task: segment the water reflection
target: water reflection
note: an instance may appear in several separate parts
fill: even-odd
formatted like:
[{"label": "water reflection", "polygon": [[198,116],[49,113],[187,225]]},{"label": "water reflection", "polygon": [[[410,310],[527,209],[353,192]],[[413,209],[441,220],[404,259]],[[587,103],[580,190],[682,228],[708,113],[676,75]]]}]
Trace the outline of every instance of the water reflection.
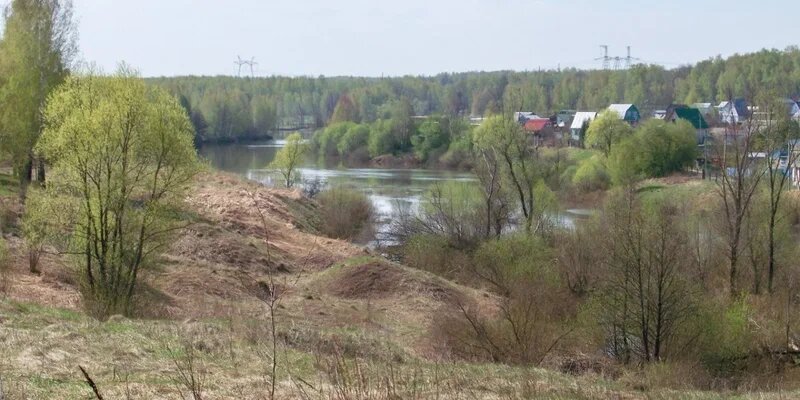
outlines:
[{"label": "water reflection", "polygon": [[[329,186],[345,186],[364,192],[370,199],[377,213],[377,238],[385,240],[392,221],[403,212],[417,213],[424,195],[436,182],[452,181],[469,182],[478,181],[473,173],[446,170],[418,169],[350,168],[323,166],[310,158],[304,161],[299,171],[303,181],[318,180]],[[286,143],[282,140],[261,143],[209,145],[203,147],[199,153],[215,168],[240,175],[269,186],[279,186],[283,180],[277,173],[266,168],[280,148]],[[556,220],[557,224],[568,229],[574,229],[577,221],[591,217],[595,211],[590,209],[570,209],[558,213]]]},{"label": "water reflection", "polygon": [[[347,186],[363,192],[369,197],[378,215],[378,236],[386,232],[392,220],[396,218],[401,210],[413,212],[418,211],[423,195],[436,182],[453,181],[469,182],[477,180],[473,173],[444,170],[415,169],[348,168],[324,166],[308,158],[299,170],[302,180],[307,181],[319,180],[330,186]],[[274,171],[270,171],[266,167],[274,158],[278,150],[285,142],[280,140],[260,143],[209,145],[203,147],[199,153],[214,167],[221,170],[238,174],[252,180],[271,186],[281,185],[281,177]]]}]

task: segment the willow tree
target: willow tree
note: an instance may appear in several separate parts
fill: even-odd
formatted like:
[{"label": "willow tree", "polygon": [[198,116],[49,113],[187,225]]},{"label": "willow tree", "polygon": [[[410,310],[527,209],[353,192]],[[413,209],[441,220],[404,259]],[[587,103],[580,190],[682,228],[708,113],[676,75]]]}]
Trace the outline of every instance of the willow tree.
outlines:
[{"label": "willow tree", "polygon": [[614,111],[605,111],[598,116],[589,126],[586,132],[586,136],[585,141],[587,145],[599,149],[606,157],[610,154],[613,146],[633,134],[633,128],[626,122]]},{"label": "willow tree", "polygon": [[[0,140],[9,148],[5,150],[12,155],[16,172],[23,185],[32,180],[33,162],[33,148],[41,133],[43,126],[42,111],[49,93],[67,77],[69,67],[77,51],[75,25],[73,20],[72,3],[68,0],[14,0],[4,10],[4,30],[0,49],[0,100]],[[40,182],[44,180],[44,162],[40,160],[37,170]]]},{"label": "willow tree", "polygon": [[70,239],[69,241],[53,240],[60,250],[72,255],[81,273],[84,302],[90,312],[100,318],[116,313],[130,314],[141,270],[153,265],[173,234],[186,225],[181,221],[179,210],[189,185],[200,167],[193,145],[193,129],[188,116],[177,100],[161,89],[148,85],[134,73],[122,67],[114,76],[72,76],[52,94],[44,111],[45,129],[36,148],[38,154],[47,158],[51,164],[49,183],[41,194],[46,199],[37,203],[50,205],[45,207],[29,207],[28,213],[51,213],[50,221],[64,221],[58,228],[50,230]]},{"label": "willow tree", "polygon": [[492,185],[501,185],[498,191],[503,191],[515,198],[524,219],[524,225],[527,232],[532,233],[538,233],[542,225],[543,219],[535,220],[538,215],[537,186],[542,179],[538,162],[536,150],[531,144],[528,136],[518,123],[508,116],[504,115],[495,115],[488,118],[473,132],[473,140],[476,152],[487,155],[486,161],[490,158],[499,162],[499,176],[491,178],[499,180]]},{"label": "willow tree", "polygon": [[287,188],[291,188],[297,179],[297,170],[304,159],[308,151],[308,145],[304,141],[300,133],[296,132],[287,136],[285,146],[278,151],[274,160],[270,163],[269,167],[278,171],[283,178],[283,182]]}]

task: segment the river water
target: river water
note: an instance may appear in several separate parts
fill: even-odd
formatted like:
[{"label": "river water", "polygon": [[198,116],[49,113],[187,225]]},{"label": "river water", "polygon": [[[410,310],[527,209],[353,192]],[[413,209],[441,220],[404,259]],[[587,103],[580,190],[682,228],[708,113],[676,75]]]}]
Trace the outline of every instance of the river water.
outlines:
[{"label": "river water", "polygon": [[[452,181],[472,182],[477,180],[473,173],[447,170],[426,169],[349,168],[333,165],[325,165],[310,158],[304,161],[299,170],[303,181],[319,180],[329,186],[345,186],[364,192],[372,202],[377,214],[377,230],[379,238],[388,229],[391,222],[400,210],[407,207],[410,211],[417,211],[424,193],[437,182]],[[269,186],[280,185],[281,180],[278,174],[265,168],[284,144],[283,139],[265,142],[203,145],[199,153],[215,168],[224,171],[234,173]]]},{"label": "river water", "polygon": [[[363,192],[369,197],[377,214],[377,237],[383,237],[400,210],[407,209],[413,212],[418,210],[424,194],[437,182],[452,181],[477,182],[475,175],[469,172],[434,169],[394,169],[372,168],[349,168],[333,165],[325,165],[310,158],[305,160],[300,169],[302,180],[307,181],[319,180],[329,186],[346,186]],[[257,181],[269,186],[279,186],[281,181],[277,173],[266,168],[277,152],[285,144],[283,140],[252,143],[212,144],[203,146],[199,153],[216,169],[237,174],[251,180]],[[591,210],[566,210],[559,213],[557,220],[562,226],[573,227],[576,220],[587,217]]]}]

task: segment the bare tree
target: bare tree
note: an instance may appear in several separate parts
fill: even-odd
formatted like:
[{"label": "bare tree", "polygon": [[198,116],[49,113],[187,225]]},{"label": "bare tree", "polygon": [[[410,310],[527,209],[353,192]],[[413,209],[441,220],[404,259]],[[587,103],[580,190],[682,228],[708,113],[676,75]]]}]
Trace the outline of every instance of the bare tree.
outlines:
[{"label": "bare tree", "polygon": [[661,361],[665,357],[671,341],[693,309],[689,280],[688,262],[684,256],[689,250],[685,233],[679,228],[677,208],[669,204],[658,205],[655,213],[649,213],[641,209],[637,200],[630,198],[635,193],[629,192],[608,210],[608,237],[605,242],[608,254],[606,259],[608,279],[604,289],[605,296],[603,324],[607,326],[612,353],[624,362],[629,362],[634,355],[644,362]]},{"label": "bare tree", "polygon": [[752,116],[740,125],[735,123],[729,125],[725,130],[724,137],[717,145],[717,156],[721,170],[716,180],[716,193],[721,201],[722,229],[725,238],[729,271],[729,290],[731,295],[735,295],[738,291],[739,265],[743,249],[743,229],[747,212],[752,202],[754,196],[764,175],[763,167],[756,152],[757,145],[755,133],[758,127],[758,123]]},{"label": "bare tree", "polygon": [[183,390],[187,391],[193,400],[202,400],[204,392],[206,388],[206,372],[201,359],[195,348],[194,338],[189,337],[182,342],[180,351],[172,349],[168,344],[166,349],[172,359],[175,370],[175,374],[172,379],[183,397]]},{"label": "bare tree", "polygon": [[252,201],[252,208],[257,212],[263,235],[267,255],[266,260],[267,279],[254,281],[246,276],[242,276],[242,284],[252,294],[263,303],[266,309],[269,324],[268,328],[269,334],[269,350],[265,356],[269,359],[268,372],[269,399],[274,399],[277,385],[277,373],[279,363],[278,356],[278,348],[279,338],[277,329],[278,321],[277,311],[287,292],[288,288],[295,285],[300,278],[298,274],[293,282],[289,282],[288,277],[279,282],[273,270],[273,263],[270,239],[271,233],[266,215],[260,204],[257,192],[247,191],[248,196]]},{"label": "bare tree", "polygon": [[765,153],[766,181],[769,198],[769,210],[767,248],[767,291],[773,294],[776,266],[776,227],[779,222],[780,217],[779,213],[784,193],[791,184],[792,174],[800,154],[800,127],[797,122],[788,119],[784,104],[767,103],[765,111],[769,117],[758,134],[763,141],[763,149]]},{"label": "bare tree", "polygon": [[479,160],[474,171],[480,180],[484,198],[485,216],[486,220],[484,234],[487,239],[493,235],[499,237],[510,216],[509,208],[503,198],[501,182],[501,170],[498,160],[494,151],[487,149],[477,151]]}]

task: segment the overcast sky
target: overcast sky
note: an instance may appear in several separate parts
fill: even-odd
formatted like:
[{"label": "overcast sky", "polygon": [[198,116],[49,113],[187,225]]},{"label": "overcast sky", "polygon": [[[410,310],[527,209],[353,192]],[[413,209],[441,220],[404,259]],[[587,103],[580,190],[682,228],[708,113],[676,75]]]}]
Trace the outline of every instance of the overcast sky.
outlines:
[{"label": "overcast sky", "polygon": [[139,68],[144,76],[235,74],[234,59],[256,57],[256,75],[353,75],[376,76],[507,69],[528,70],[562,67],[599,68],[600,44],[610,45],[610,56],[625,56],[625,46],[632,45],[633,57],[671,67],[715,56],[754,51],[765,47],[783,49],[800,41],[796,2],[791,0],[658,0],[407,0],[401,1],[359,0],[74,0],[79,29],[82,58],[111,71],[120,60]]}]

